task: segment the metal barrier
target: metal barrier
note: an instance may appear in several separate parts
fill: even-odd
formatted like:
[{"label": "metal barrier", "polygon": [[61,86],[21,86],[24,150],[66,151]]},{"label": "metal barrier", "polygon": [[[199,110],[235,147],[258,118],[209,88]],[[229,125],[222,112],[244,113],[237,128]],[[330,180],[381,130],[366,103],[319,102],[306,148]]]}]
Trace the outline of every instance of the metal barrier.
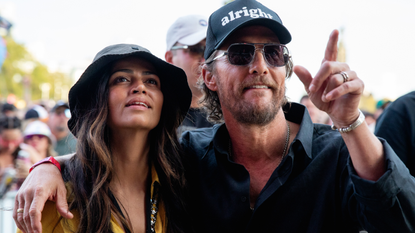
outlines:
[{"label": "metal barrier", "polygon": [[15,199],[15,194],[16,196],[17,191],[9,191],[0,201],[0,232],[3,233],[15,233],[17,230],[13,217],[12,217]]}]

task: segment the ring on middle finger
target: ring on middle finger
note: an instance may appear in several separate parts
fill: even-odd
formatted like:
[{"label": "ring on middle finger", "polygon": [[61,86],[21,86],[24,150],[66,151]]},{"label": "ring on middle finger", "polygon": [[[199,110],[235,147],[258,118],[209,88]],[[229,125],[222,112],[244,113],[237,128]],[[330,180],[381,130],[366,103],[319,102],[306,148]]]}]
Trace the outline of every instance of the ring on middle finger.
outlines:
[{"label": "ring on middle finger", "polygon": [[341,74],[343,78],[343,83],[347,82],[348,80],[349,82],[349,77],[347,73],[343,71],[339,74]]}]

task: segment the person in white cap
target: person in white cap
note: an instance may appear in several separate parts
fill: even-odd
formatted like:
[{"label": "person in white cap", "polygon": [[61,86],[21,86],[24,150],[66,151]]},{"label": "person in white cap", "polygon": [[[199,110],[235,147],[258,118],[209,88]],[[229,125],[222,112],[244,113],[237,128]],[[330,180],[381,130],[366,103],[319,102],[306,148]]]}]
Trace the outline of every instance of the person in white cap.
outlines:
[{"label": "person in white cap", "polygon": [[187,15],[178,18],[170,27],[167,32],[166,41],[167,47],[165,55],[165,60],[174,65],[181,68],[185,71],[190,89],[192,93],[192,99],[191,106],[185,119],[178,130],[178,135],[185,131],[200,128],[211,127],[212,125],[207,119],[206,114],[201,111],[199,101],[202,96],[202,92],[197,86],[197,82],[200,75],[199,66],[205,61],[204,54],[206,43],[207,17],[200,15]]},{"label": "person in white cap", "polygon": [[24,144],[20,144],[20,149],[27,151],[32,156],[30,156],[33,164],[40,160],[50,156],[55,156],[58,154],[53,150],[55,143],[56,145],[56,140],[47,124],[39,120],[35,120],[37,121],[30,122],[26,127],[23,133],[24,139]]}]

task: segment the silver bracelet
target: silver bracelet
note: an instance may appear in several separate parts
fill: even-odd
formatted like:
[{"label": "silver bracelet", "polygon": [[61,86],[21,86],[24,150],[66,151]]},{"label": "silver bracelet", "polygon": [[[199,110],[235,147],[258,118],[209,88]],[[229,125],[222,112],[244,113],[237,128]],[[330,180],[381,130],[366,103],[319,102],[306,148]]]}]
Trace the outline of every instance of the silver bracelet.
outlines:
[{"label": "silver bracelet", "polygon": [[332,130],[336,130],[340,132],[341,133],[346,133],[351,131],[355,129],[364,122],[365,118],[364,114],[359,110],[359,116],[357,120],[347,127],[339,128],[337,128],[334,124],[331,126]]}]

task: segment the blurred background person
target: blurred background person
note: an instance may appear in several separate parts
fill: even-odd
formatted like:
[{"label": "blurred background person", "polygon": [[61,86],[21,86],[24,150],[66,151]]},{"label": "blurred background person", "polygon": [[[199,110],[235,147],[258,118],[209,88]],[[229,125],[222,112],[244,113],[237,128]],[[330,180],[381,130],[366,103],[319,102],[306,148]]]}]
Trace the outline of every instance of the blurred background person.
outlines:
[{"label": "blurred background person", "polygon": [[22,142],[23,138],[21,130],[21,120],[15,116],[13,117],[4,117],[0,119],[0,199],[10,190],[14,190],[18,188],[28,174],[29,169],[32,164],[28,162],[25,158],[21,157],[15,152],[21,142]]},{"label": "blurred background person", "polygon": [[308,111],[313,123],[326,124],[331,124],[331,121],[328,115],[324,112],[318,109],[313,103],[310,99],[308,95],[305,95],[300,99],[300,103],[306,107]]},{"label": "blurred background person", "polygon": [[63,155],[73,153],[76,151],[76,139],[70,131],[67,124],[71,116],[68,104],[62,101],[58,101],[56,105],[52,108],[49,114],[48,125],[52,133],[56,140],[56,144],[54,148],[58,155]]},{"label": "blurred background person", "polygon": [[13,167],[15,158],[12,155],[22,141],[21,122],[17,117],[4,117],[0,119],[0,173],[4,168],[9,167]]},{"label": "blurred background person", "polygon": [[34,106],[28,109],[25,114],[24,117],[22,125],[22,129],[25,129],[30,122],[36,121],[38,120],[47,124],[49,115],[48,112],[43,106],[39,105],[34,105]]},{"label": "blurred background person", "polygon": [[388,105],[378,119],[375,128],[375,135],[386,139],[389,144],[400,158],[405,164],[409,170],[412,176],[415,176],[415,91],[414,91],[400,97]]},{"label": "blurred background person", "polygon": [[24,143],[21,144],[19,149],[23,150],[29,153],[31,161],[33,164],[47,157],[51,156],[55,156],[58,154],[54,150],[54,145],[56,141],[49,128],[48,125],[38,120],[31,122],[26,126],[23,132],[23,139]]},{"label": "blurred background person", "polygon": [[165,60],[174,65],[181,68],[185,71],[190,89],[192,93],[192,99],[191,106],[182,124],[178,129],[178,135],[180,136],[182,132],[198,128],[211,127],[211,123],[207,121],[207,117],[201,108],[199,101],[202,96],[202,91],[198,88],[197,83],[200,74],[199,65],[205,61],[204,56],[204,52],[206,44],[207,18],[201,15],[188,15],[179,18],[172,24],[168,30],[166,38],[167,49],[165,55]]},{"label": "blurred background person", "polygon": [[376,122],[376,120],[374,114],[371,113],[367,111],[363,110],[361,110],[365,117],[365,120],[368,125],[368,126],[372,133],[373,131],[374,133]]},{"label": "blurred background person", "polygon": [[2,116],[9,117],[17,116],[17,109],[13,104],[5,103],[4,103],[1,108],[1,110]]},{"label": "blurred background person", "polygon": [[379,100],[376,105],[376,109],[374,113],[374,117],[376,121],[383,112],[392,102],[392,101],[386,98]]}]

